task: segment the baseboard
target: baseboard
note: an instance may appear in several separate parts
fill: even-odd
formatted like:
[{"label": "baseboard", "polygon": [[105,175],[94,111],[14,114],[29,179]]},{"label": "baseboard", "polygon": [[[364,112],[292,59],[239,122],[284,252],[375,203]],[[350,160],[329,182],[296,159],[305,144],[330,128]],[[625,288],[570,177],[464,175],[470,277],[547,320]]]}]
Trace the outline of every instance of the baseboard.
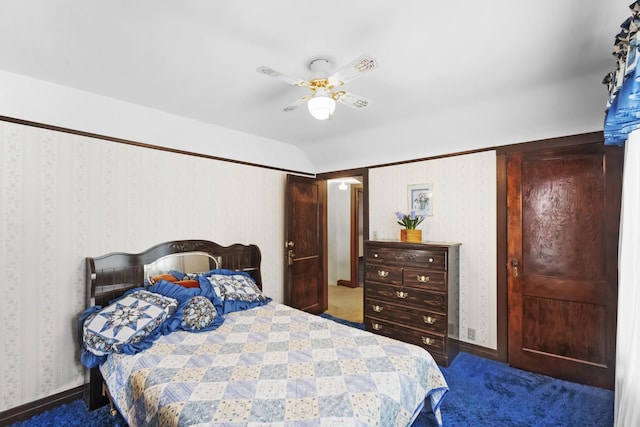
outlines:
[{"label": "baseboard", "polygon": [[41,413],[66,403],[70,403],[76,400],[83,398],[84,386],[80,386],[73,389],[40,399],[17,407],[12,408],[6,411],[0,412],[0,426],[5,426],[31,418]]},{"label": "baseboard", "polygon": [[358,284],[354,284],[350,281],[348,280],[344,280],[341,279],[337,280],[337,286],[345,286],[350,288],[354,288],[358,287]]},{"label": "baseboard", "polygon": [[492,360],[506,362],[499,359],[497,350],[484,347],[478,345],[460,341],[458,341],[458,350],[464,352],[469,353],[473,355]]}]

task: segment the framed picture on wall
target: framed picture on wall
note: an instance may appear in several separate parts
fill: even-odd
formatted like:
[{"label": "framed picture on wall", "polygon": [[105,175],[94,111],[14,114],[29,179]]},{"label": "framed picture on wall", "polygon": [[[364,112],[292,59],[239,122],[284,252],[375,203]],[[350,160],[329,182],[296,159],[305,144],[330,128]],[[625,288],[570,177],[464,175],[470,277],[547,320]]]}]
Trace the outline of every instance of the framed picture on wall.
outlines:
[{"label": "framed picture on wall", "polygon": [[413,210],[418,215],[422,215],[433,216],[433,183],[428,183],[426,184],[417,184],[408,186],[408,199],[409,211]]}]

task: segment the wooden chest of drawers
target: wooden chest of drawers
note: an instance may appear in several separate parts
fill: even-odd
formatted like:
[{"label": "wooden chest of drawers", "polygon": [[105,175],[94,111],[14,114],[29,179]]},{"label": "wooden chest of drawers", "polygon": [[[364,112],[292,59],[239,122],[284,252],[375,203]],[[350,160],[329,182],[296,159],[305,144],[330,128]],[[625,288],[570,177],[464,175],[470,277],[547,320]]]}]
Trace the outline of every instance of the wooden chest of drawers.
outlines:
[{"label": "wooden chest of drawers", "polygon": [[439,364],[447,367],[458,353],[459,305],[459,275],[458,271],[459,243],[409,243],[397,241],[366,241],[365,246],[365,298],[364,317],[366,330],[421,346],[428,350]]}]

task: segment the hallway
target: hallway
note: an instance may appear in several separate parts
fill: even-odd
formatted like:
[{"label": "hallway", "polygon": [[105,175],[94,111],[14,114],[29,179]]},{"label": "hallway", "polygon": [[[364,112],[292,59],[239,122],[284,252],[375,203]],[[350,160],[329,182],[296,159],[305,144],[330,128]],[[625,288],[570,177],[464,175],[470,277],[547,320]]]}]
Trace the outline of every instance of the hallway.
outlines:
[{"label": "hallway", "polygon": [[326,313],[338,318],[354,322],[363,323],[363,287],[352,288],[343,286],[329,285],[328,290],[329,295],[328,300],[328,309]]}]

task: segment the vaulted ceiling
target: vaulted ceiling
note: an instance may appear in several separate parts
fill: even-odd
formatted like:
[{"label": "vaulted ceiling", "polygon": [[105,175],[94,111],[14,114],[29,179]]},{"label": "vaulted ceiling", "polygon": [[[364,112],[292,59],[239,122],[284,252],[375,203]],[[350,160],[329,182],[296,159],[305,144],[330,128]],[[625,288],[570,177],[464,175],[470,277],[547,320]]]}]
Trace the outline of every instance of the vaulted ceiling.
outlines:
[{"label": "vaulted ceiling", "polygon": [[[600,81],[614,66],[613,41],[622,21],[629,16],[628,0],[474,0],[440,1],[326,0],[322,2],[242,0],[137,1],[1,0],[0,69],[298,146],[321,171],[334,170],[592,131],[601,130],[607,91]],[[312,77],[307,65],[315,58],[326,58],[336,70],[365,52],[378,60],[379,68],[347,84],[344,89],[372,100],[371,106],[359,112],[339,104],[330,121],[313,120],[304,106],[284,113],[284,107],[309,91],[257,73],[256,67],[266,65],[281,72],[305,79]]]}]

